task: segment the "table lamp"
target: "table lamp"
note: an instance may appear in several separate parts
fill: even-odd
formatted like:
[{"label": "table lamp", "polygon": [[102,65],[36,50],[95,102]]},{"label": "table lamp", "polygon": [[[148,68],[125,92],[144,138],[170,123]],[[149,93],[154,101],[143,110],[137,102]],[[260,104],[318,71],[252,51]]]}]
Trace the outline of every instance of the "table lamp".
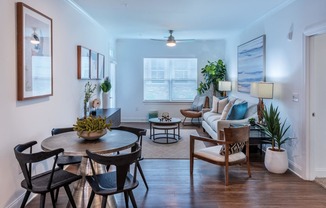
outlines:
[{"label": "table lamp", "polygon": [[231,81],[219,81],[218,84],[218,90],[222,92],[222,97],[226,97],[226,93],[227,91],[231,91]]},{"label": "table lamp", "polygon": [[252,84],[251,82],[250,94],[251,96],[259,98],[259,101],[257,105],[258,123],[261,124],[263,119],[263,115],[264,107],[263,99],[272,99],[273,97],[273,87],[274,83],[262,82],[253,82]]}]

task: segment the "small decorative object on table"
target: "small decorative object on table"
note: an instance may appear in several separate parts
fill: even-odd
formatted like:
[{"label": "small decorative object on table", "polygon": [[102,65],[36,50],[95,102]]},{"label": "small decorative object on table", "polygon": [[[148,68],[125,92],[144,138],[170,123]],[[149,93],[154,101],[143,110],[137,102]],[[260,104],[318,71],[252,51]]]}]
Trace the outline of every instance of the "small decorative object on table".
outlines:
[{"label": "small decorative object on table", "polygon": [[73,125],[73,129],[76,131],[78,136],[83,138],[87,140],[94,140],[98,139],[107,133],[107,129],[108,131],[112,125],[112,123],[106,123],[106,118],[98,117],[93,117],[91,116],[84,119],[81,119],[77,118],[76,124]]},{"label": "small decorative object on table", "polygon": [[99,108],[101,103],[99,99],[98,100],[97,98],[93,100],[92,103],[92,108],[93,108],[91,112],[92,117],[93,116],[96,116],[96,109]]},{"label": "small decorative object on table", "polygon": [[85,94],[84,101],[84,118],[88,117],[87,116],[88,108],[88,104],[91,97],[96,88],[97,85],[95,84],[93,87],[92,84],[89,82],[88,81],[85,85],[85,91],[84,89]]},{"label": "small decorative object on table", "polygon": [[109,92],[111,88],[111,83],[108,77],[106,77],[103,83],[100,84],[100,87],[102,91],[102,103],[103,109],[108,109],[109,107]]},{"label": "small decorative object on table", "polygon": [[163,111],[162,116],[160,119],[159,117],[160,121],[171,121],[171,117],[170,119],[169,114],[168,112],[164,112]]}]

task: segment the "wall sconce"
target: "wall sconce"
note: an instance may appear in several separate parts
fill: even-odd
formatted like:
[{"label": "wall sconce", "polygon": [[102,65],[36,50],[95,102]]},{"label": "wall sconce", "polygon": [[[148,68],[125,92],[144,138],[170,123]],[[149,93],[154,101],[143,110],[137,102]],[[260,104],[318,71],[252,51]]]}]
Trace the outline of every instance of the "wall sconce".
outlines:
[{"label": "wall sconce", "polygon": [[226,93],[227,91],[231,91],[231,83],[232,85],[231,81],[219,81],[218,84],[218,91],[222,92],[222,97],[226,97]]},{"label": "wall sconce", "polygon": [[259,98],[259,101],[257,105],[258,123],[261,124],[263,119],[263,115],[264,107],[263,99],[272,99],[273,97],[273,87],[274,83],[262,82],[253,82],[252,84],[251,82],[250,94],[251,96]]},{"label": "wall sconce", "polygon": [[40,41],[38,35],[36,33],[36,28],[33,28],[33,31],[35,32],[32,33],[30,42],[34,45],[36,45],[40,43]]}]

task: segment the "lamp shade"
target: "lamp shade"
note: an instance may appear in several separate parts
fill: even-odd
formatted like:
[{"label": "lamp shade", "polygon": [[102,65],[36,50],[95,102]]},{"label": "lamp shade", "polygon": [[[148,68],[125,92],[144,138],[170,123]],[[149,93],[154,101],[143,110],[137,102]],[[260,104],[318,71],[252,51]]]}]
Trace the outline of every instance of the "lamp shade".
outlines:
[{"label": "lamp shade", "polygon": [[273,83],[263,82],[253,82],[252,84],[251,82],[250,94],[251,96],[259,98],[268,99],[272,99],[273,97]]},{"label": "lamp shade", "polygon": [[218,90],[221,91],[231,91],[231,81],[219,81],[218,84]]}]

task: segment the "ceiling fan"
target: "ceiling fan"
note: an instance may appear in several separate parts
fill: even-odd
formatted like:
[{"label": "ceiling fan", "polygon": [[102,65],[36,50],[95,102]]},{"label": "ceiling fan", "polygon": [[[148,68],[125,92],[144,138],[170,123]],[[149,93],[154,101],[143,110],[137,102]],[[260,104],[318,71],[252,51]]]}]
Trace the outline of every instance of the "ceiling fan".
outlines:
[{"label": "ceiling fan", "polygon": [[176,44],[176,42],[191,41],[195,40],[193,39],[178,39],[176,40],[173,35],[173,30],[169,30],[169,34],[171,34],[166,38],[168,39],[152,39],[150,40],[161,41],[166,41],[166,45],[170,47],[174,47]]}]

